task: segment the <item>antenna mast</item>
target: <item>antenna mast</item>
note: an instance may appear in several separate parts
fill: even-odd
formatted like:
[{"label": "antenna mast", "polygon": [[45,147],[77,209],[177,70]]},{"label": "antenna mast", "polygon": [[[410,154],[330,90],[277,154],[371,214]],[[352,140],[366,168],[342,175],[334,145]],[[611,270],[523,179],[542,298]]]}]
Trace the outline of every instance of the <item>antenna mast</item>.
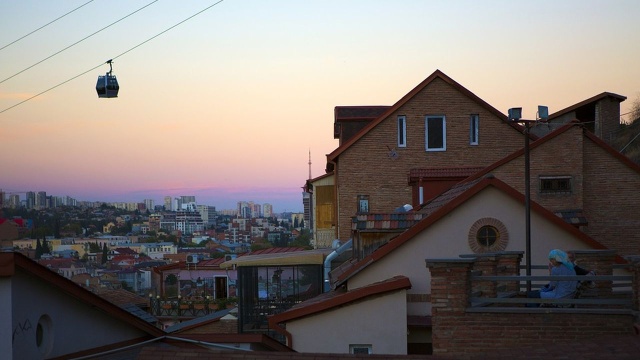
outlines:
[{"label": "antenna mast", "polygon": [[309,169],[309,175],[308,179],[312,179],[311,166],[312,163],[311,160],[310,148],[309,150],[309,163],[308,161]]}]

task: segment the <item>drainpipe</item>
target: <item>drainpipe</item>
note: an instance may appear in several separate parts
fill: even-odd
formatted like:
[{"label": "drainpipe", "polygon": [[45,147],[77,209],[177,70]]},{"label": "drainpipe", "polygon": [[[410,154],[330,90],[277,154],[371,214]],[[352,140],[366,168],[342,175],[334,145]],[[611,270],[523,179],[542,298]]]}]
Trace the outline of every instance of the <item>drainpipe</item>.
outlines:
[{"label": "drainpipe", "polygon": [[[326,258],[324,262],[324,283],[323,292],[328,292],[330,289],[330,283],[329,274],[331,270],[331,262],[340,255],[346,251],[351,249],[352,245],[352,238],[344,244],[340,246],[335,250],[329,254]],[[339,240],[335,239],[334,242],[339,244]]]}]

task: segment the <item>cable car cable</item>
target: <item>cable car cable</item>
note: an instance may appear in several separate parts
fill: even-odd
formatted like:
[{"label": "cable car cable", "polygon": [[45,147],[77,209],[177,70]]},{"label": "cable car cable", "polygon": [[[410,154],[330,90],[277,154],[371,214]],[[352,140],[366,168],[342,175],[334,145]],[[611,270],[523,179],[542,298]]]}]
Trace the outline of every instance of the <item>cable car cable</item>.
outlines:
[{"label": "cable car cable", "polygon": [[[111,59],[112,60],[122,56],[146,43],[152,40],[187,21],[209,9],[219,4],[225,0],[220,0],[196,13],[152,37],[122,53]],[[104,65],[104,62],[69,79],[52,87],[37,94],[32,96],[31,97],[11,106],[0,111],[0,115],[1,114],[24,103],[71,81],[96,69]]]},{"label": "cable car cable", "polygon": [[4,46],[0,48],[0,50],[2,50],[19,41],[31,35],[36,32],[53,23],[68,15],[77,10],[94,1],[95,0],[91,0],[59,17],[40,27],[23,36]]},{"label": "cable car cable", "polygon": [[47,60],[61,53],[83,41],[91,37],[125,19],[140,11],[149,6],[155,3],[160,0],[155,0],[150,3],[135,11],[118,20],[95,32],[76,42],[53,54],[43,59],[11,76],[0,81],[0,85],[1,84],[14,77],[26,71]]}]

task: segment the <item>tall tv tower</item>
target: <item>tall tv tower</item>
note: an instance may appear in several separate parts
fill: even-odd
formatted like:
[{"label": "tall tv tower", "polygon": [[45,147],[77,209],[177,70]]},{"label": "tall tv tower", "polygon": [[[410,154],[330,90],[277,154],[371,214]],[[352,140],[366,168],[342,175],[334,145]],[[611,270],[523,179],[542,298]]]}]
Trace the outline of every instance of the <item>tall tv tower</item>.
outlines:
[{"label": "tall tv tower", "polygon": [[309,163],[308,161],[309,169],[309,175],[308,179],[312,179],[311,166],[312,162],[311,161],[310,148],[309,151]]}]

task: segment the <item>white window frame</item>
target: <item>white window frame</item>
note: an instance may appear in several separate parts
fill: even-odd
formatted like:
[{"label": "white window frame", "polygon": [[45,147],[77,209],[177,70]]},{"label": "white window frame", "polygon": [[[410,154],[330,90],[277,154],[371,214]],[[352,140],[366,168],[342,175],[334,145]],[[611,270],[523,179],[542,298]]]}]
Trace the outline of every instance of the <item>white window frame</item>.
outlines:
[{"label": "white window frame", "polygon": [[397,116],[398,131],[397,146],[400,148],[406,148],[407,144],[406,140],[407,136],[406,129],[406,116],[402,115]]},{"label": "white window frame", "polygon": [[[446,117],[443,115],[427,115],[425,118],[425,151],[446,151]],[[429,146],[429,121],[435,121],[439,119],[442,123],[442,147],[436,148]]]},{"label": "white window frame", "polygon": [[478,145],[479,143],[479,115],[477,114],[471,114],[470,119],[470,131],[469,136],[470,134],[469,143],[471,145]]}]

